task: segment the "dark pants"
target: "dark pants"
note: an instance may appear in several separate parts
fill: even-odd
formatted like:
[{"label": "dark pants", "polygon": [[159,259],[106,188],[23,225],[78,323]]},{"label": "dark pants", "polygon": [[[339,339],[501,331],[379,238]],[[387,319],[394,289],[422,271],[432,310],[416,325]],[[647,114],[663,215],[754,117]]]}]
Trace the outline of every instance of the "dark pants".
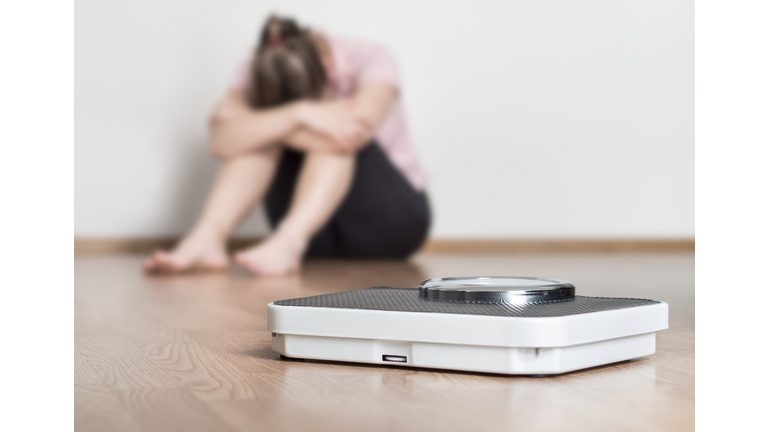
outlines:
[{"label": "dark pants", "polygon": [[[357,153],[355,171],[350,190],[334,214],[312,239],[306,255],[320,257],[371,258],[403,258],[413,253],[424,243],[430,223],[430,211],[426,194],[415,190],[400,172],[392,164],[375,140]],[[287,214],[305,154],[285,148],[275,177],[265,199],[265,203],[268,220],[273,227]]]}]

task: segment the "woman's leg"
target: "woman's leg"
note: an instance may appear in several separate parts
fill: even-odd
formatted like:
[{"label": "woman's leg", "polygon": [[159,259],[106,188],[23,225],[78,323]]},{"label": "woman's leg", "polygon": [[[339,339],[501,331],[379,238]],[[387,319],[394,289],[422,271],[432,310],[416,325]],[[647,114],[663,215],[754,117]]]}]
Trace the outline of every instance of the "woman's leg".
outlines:
[{"label": "woman's leg", "polygon": [[225,248],[226,239],[238,223],[254,205],[262,198],[274,175],[282,149],[274,145],[273,147],[231,159],[224,162],[213,186],[203,211],[195,226],[171,252],[157,251],[144,264],[145,270],[151,272],[181,272],[191,270],[217,270],[226,268],[228,261]]},{"label": "woman's leg", "polygon": [[332,216],[348,192],[353,179],[356,158],[355,154],[343,154],[319,151],[306,153],[287,215],[281,220],[272,236],[262,243],[239,253],[235,257],[236,261],[256,274],[264,276],[278,276],[296,272],[299,268],[301,259],[311,238]]},{"label": "woman's leg", "polygon": [[417,190],[391,162],[381,146],[374,141],[357,153],[353,184],[332,219],[313,239],[307,251],[308,256],[342,257],[351,258],[402,259],[416,252],[427,237],[431,220],[431,214],[426,192]]}]

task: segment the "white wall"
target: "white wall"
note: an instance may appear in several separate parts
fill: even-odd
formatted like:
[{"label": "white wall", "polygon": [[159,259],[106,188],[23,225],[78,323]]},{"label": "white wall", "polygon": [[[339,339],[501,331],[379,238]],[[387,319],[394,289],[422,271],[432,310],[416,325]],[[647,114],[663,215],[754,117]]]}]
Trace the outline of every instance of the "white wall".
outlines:
[{"label": "white wall", "polygon": [[[482,237],[529,238],[691,237],[694,233],[693,60],[693,2],[689,0],[654,0],[619,2],[611,0],[463,1],[284,1],[76,0],[75,110],[76,114],[75,237],[167,236],[180,234],[192,224],[217,167],[206,153],[206,118],[233,71],[251,47],[259,26],[270,11],[293,15],[316,28],[383,42],[398,55],[404,80],[404,99],[418,150],[433,179],[429,186],[435,217],[432,233],[437,238]],[[267,231],[258,213],[239,232],[258,235]]]}]

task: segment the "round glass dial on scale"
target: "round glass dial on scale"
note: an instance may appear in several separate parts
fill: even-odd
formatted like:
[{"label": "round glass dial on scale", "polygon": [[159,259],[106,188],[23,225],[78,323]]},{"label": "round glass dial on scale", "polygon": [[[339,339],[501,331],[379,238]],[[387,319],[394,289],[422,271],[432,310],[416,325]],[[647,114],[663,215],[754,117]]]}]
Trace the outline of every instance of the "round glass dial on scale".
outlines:
[{"label": "round glass dial on scale", "polygon": [[513,303],[517,304],[534,303],[545,301],[565,301],[575,298],[575,286],[566,280],[549,278],[519,277],[502,277],[480,276],[478,277],[459,277],[437,278],[426,280],[419,287],[419,294],[421,298],[431,300],[439,300],[469,303]]}]

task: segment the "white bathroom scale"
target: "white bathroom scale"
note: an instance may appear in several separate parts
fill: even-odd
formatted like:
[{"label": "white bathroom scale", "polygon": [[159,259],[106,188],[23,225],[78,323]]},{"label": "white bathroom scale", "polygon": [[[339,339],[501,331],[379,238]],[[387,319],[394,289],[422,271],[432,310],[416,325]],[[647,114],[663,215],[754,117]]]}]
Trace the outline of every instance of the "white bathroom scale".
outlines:
[{"label": "white bathroom scale", "polygon": [[668,304],[660,301],[630,298],[590,297],[577,295],[574,285],[562,279],[519,277],[462,277],[429,279],[416,288],[374,287],[330,294],[276,301],[267,306],[267,328],[272,334],[272,349],[287,358],[323,360],[507,374],[558,374],[655,354],[656,331],[668,328]]}]

